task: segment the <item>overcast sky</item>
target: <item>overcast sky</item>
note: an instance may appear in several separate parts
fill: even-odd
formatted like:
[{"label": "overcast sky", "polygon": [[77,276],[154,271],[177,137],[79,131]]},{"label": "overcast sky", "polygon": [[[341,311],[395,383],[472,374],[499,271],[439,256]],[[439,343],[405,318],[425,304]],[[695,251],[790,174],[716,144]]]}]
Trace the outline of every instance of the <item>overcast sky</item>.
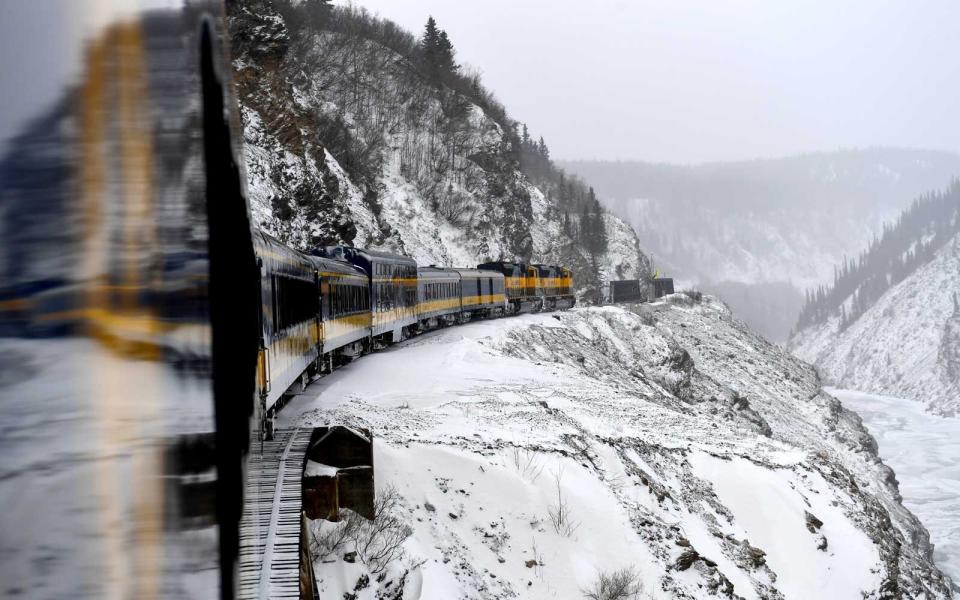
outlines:
[{"label": "overcast sky", "polygon": [[451,36],[460,61],[481,70],[485,82],[505,104],[512,117],[527,123],[534,134],[545,136],[554,158],[615,158],[678,162],[694,162],[789,155],[800,152],[880,145],[960,150],[960,0],[355,0],[359,4],[418,33],[431,13]]}]

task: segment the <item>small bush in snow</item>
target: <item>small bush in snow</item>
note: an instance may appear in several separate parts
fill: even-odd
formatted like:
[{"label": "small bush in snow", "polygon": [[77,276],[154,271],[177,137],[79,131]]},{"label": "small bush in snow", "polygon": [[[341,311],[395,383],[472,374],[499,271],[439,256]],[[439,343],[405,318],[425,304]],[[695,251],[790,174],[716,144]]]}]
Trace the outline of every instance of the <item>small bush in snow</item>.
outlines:
[{"label": "small bush in snow", "polygon": [[399,516],[400,495],[393,486],[381,490],[377,495],[374,504],[374,519],[367,519],[349,510],[342,511],[343,517],[339,523],[320,522],[320,526],[314,528],[311,549],[315,557],[322,558],[335,553],[342,549],[351,548],[359,560],[375,575],[381,574],[392,561],[402,558],[403,554],[402,544],[412,535],[412,530]]},{"label": "small bush in snow", "polygon": [[515,467],[522,477],[531,483],[535,483],[545,467],[535,451],[526,448],[514,447],[511,453],[511,458]]},{"label": "small bush in snow", "polygon": [[547,508],[550,519],[555,531],[559,534],[565,537],[572,537],[580,525],[579,521],[574,520],[572,514],[561,486],[562,473],[558,473],[554,475],[557,494],[557,503]]},{"label": "small bush in snow", "polygon": [[624,568],[609,572],[601,572],[589,588],[582,590],[586,598],[590,600],[629,600],[640,599],[643,589],[638,572],[632,568]]}]

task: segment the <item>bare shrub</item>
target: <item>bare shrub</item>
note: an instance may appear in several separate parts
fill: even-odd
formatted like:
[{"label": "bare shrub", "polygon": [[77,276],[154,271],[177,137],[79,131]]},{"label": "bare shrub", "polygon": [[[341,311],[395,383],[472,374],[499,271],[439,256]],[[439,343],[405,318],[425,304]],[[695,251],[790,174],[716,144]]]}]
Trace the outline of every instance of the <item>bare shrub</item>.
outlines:
[{"label": "bare shrub", "polygon": [[402,558],[403,554],[402,544],[412,535],[412,530],[399,516],[400,495],[396,488],[389,486],[378,493],[374,502],[374,519],[368,519],[350,510],[343,510],[341,522],[335,523],[321,521],[312,528],[311,551],[315,557],[322,558],[351,547],[356,553],[358,559],[374,574],[378,575],[384,571],[390,562]]},{"label": "bare shrub", "polygon": [[580,522],[574,519],[563,491],[561,484],[562,476],[562,471],[554,474],[557,496],[556,504],[548,507],[548,514],[555,531],[559,534],[565,537],[571,537],[580,526]]},{"label": "bare shrub", "polygon": [[543,580],[543,569],[546,565],[542,554],[538,549],[535,538],[533,538],[532,543],[531,554],[532,558],[527,560],[525,564],[527,568],[533,569],[536,576],[541,580]]},{"label": "bare shrub", "polygon": [[635,569],[627,567],[610,572],[600,572],[597,578],[589,588],[582,590],[585,597],[590,600],[632,600],[640,598],[643,592],[643,588],[639,574]]},{"label": "bare shrub", "polygon": [[412,534],[412,529],[399,517],[400,496],[396,488],[390,486],[380,491],[374,503],[374,519],[370,520],[361,518],[361,522],[356,528],[352,537],[358,557],[374,574],[381,574],[390,562],[401,557],[403,553],[402,545]]},{"label": "bare shrub", "polygon": [[531,483],[535,483],[545,467],[535,451],[528,449],[515,446],[511,452],[511,458],[515,467],[522,477]]},{"label": "bare shrub", "polygon": [[322,520],[313,522],[311,529],[312,539],[310,543],[310,549],[312,556],[322,559],[341,550],[347,541],[351,539],[361,518],[352,511],[344,510],[341,521],[334,523]]}]

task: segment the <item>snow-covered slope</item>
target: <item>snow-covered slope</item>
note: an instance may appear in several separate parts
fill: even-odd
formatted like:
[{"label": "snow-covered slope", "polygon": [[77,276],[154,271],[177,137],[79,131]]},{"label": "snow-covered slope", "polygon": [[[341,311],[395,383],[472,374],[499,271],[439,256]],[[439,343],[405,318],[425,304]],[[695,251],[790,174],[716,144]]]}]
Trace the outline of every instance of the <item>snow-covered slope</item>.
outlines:
[{"label": "snow-covered slope", "polygon": [[[601,573],[630,568],[649,598],[948,598],[950,585],[933,564],[927,532],[901,504],[893,473],[877,458],[876,445],[857,417],[824,392],[813,369],[751,333],[718,301],[675,295],[660,303],[629,310],[607,307],[479,322],[428,334],[365,358],[315,383],[285,409],[280,418],[309,425],[346,424],[372,428],[375,440],[375,478],[381,491],[394,487],[400,495],[394,515],[411,534],[403,545],[405,553],[377,577],[344,546],[316,560],[322,595],[355,598],[582,598]],[[322,533],[339,526],[315,521],[314,528]],[[556,524],[561,506],[567,515]]]},{"label": "snow-covered slope", "polygon": [[[467,266],[498,259],[567,264],[575,271],[579,288],[598,289],[600,279],[645,276],[650,263],[640,249],[635,232],[616,216],[604,215],[609,248],[601,256],[591,257],[582,240],[561,224],[567,219],[576,223],[579,213],[536,186],[523,172],[504,114],[495,116],[479,104],[487,91],[470,96],[429,79],[411,59],[394,48],[414,38],[389,23],[372,19],[349,7],[337,8],[340,25],[313,26],[285,21],[302,17],[301,13],[283,13],[281,1],[253,0],[232,7],[230,21],[236,59],[234,63],[243,124],[249,196],[256,225],[299,249],[341,243],[403,252],[425,265]],[[387,47],[383,33],[363,33],[363,27],[394,31],[396,45]]]},{"label": "snow-covered slope", "polygon": [[839,387],[916,400],[926,403],[934,412],[955,416],[960,408],[960,313],[956,304],[960,291],[960,235],[943,246],[933,260],[890,289],[867,311],[841,332],[838,317],[801,331],[790,342],[791,352],[817,366],[824,378]]}]

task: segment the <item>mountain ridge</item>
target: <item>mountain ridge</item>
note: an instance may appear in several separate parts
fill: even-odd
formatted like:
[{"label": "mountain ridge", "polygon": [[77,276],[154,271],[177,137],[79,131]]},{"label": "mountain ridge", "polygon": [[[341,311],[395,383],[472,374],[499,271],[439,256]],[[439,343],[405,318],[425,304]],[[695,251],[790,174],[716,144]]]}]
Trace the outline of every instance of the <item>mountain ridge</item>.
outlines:
[{"label": "mountain ridge", "polygon": [[[725,297],[736,313],[774,341],[785,342],[803,302],[803,291],[832,281],[833,266],[856,254],[915,198],[933,189],[943,189],[960,171],[960,155],[940,151],[876,148],[811,154],[796,157],[689,166],[628,162],[623,163],[565,162],[561,165],[591,181],[608,208],[631,223],[659,267],[680,279]],[[724,294],[732,284],[751,287],[752,294]],[[761,289],[758,284],[782,284],[781,288]],[[786,286],[796,291],[786,295]]]}]

